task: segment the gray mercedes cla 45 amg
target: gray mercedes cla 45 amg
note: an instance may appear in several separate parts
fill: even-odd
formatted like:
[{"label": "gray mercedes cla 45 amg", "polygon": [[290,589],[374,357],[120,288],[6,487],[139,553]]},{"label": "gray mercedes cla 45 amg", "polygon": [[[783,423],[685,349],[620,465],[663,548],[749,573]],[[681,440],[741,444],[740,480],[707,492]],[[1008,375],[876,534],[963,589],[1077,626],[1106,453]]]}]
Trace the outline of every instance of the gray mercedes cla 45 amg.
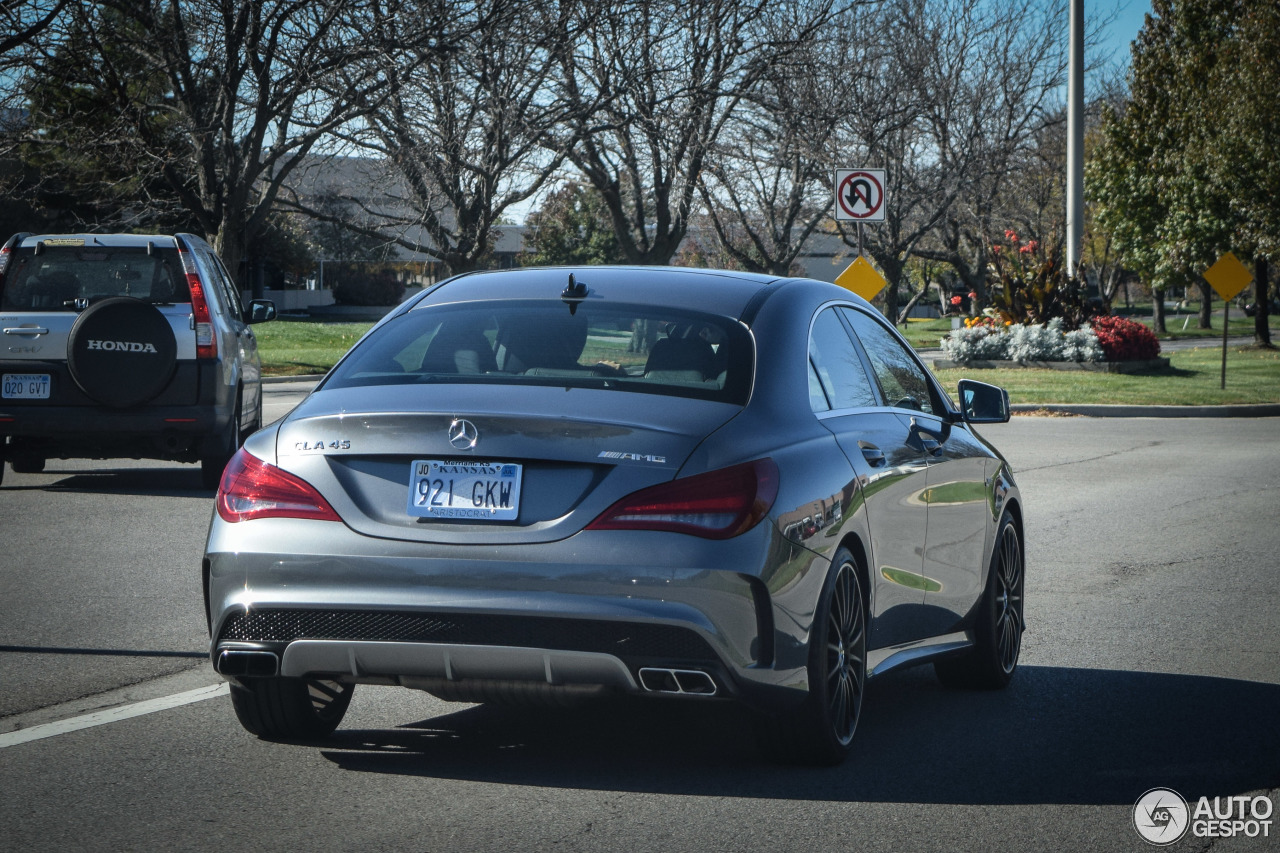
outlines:
[{"label": "gray mercedes cla 45 amg", "polygon": [[840,287],[815,281],[703,270],[598,267],[480,272],[448,279],[398,308],[367,334],[294,411],[246,442],[222,476],[202,567],[213,664],[231,683],[231,701],[244,728],[267,739],[321,739],[339,725],[357,684],[401,685],[463,702],[550,701],[619,693],[692,701],[739,700],[755,711],[762,749],[778,760],[829,765],[846,757],[859,717],[866,679],[899,666],[930,661],[946,685],[998,689],[1017,668],[1023,622],[1024,553],[1021,498],[1006,462],[972,427],[1009,419],[1008,395],[996,387],[963,380],[957,406],[878,311]]}]

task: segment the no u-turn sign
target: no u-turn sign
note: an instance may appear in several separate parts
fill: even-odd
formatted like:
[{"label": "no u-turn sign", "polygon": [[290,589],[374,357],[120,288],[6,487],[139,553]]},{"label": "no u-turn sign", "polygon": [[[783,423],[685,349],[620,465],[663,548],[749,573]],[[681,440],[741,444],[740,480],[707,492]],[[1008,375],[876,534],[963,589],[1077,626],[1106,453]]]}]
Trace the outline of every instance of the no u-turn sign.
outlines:
[{"label": "no u-turn sign", "polygon": [[884,194],[885,178],[885,169],[847,169],[835,171],[836,221],[866,221],[879,222],[885,220]]}]

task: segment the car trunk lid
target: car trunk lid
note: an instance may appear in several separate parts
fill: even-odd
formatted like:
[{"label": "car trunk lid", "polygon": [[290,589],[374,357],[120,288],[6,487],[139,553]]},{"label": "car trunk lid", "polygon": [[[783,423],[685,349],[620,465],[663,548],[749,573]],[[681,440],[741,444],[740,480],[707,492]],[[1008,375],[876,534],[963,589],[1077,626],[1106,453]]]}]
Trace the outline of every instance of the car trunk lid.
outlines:
[{"label": "car trunk lid", "polygon": [[[350,527],[367,535],[428,542],[465,543],[482,536],[490,543],[531,543],[561,539],[579,531],[616,500],[639,489],[670,480],[701,440],[741,411],[739,406],[721,402],[599,389],[468,385],[438,385],[425,388],[352,388],[314,393],[282,423],[277,436],[277,465],[314,485]],[[508,518],[485,519],[425,517],[413,514],[409,499],[415,484],[415,462],[443,462],[442,481],[455,474],[460,482],[480,463],[494,463],[510,477],[514,466],[519,475],[518,504]],[[484,503],[486,487],[455,496],[462,503],[473,498]],[[464,420],[475,430],[460,437]],[[465,448],[474,435],[474,448]]]}]

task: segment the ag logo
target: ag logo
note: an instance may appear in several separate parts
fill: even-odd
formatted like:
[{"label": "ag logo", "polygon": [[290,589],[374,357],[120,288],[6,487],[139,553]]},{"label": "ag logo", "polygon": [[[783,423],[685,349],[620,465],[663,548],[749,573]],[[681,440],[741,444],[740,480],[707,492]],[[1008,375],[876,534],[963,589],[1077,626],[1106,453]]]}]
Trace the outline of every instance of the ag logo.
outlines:
[{"label": "ag logo", "polygon": [[1135,804],[1133,812],[1133,821],[1135,828],[1144,840],[1158,846],[1166,846],[1175,843],[1185,835],[1189,826],[1189,811],[1186,801],[1174,790],[1162,788],[1154,788],[1142,795]]}]

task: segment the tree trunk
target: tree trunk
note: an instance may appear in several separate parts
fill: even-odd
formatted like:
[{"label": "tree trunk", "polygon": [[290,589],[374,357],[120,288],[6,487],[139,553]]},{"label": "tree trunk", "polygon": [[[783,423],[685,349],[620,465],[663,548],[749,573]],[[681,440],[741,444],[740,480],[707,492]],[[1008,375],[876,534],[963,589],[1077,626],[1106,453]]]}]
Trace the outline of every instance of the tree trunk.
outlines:
[{"label": "tree trunk", "polygon": [[1167,334],[1165,319],[1164,294],[1164,288],[1152,288],[1153,302],[1153,331],[1157,334]]},{"label": "tree trunk", "polygon": [[1213,292],[1211,286],[1203,280],[1199,285],[1202,297],[1199,313],[1199,320],[1198,327],[1201,329],[1211,329],[1212,296]]},{"label": "tree trunk", "polygon": [[1272,348],[1269,326],[1269,313],[1270,305],[1268,260],[1266,256],[1258,256],[1255,261],[1255,342],[1259,347]]},{"label": "tree trunk", "polygon": [[241,291],[245,290],[248,279],[240,268],[245,256],[244,238],[242,232],[232,224],[224,223],[220,231],[210,242],[222,261],[236,286]]}]

